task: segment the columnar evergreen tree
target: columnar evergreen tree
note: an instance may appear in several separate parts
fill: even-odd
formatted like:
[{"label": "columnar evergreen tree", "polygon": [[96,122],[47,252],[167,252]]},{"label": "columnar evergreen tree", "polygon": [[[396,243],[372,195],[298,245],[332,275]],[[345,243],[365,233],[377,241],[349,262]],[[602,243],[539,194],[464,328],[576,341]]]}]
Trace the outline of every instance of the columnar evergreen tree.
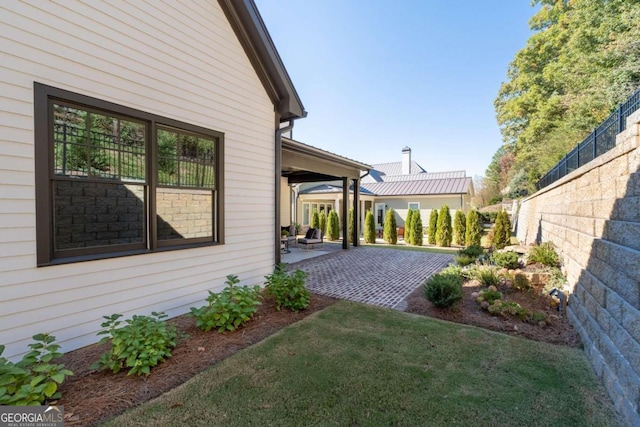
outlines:
[{"label": "columnar evergreen tree", "polygon": [[411,241],[412,222],[413,216],[413,209],[409,209],[407,213],[407,216],[405,221],[404,234],[404,239],[405,243],[409,244]]},{"label": "columnar evergreen tree", "polygon": [[438,213],[437,209],[432,209],[430,214],[428,230],[428,243],[431,244],[436,244],[436,238],[438,219]]},{"label": "columnar evergreen tree", "polygon": [[452,236],[452,224],[450,212],[448,205],[443,205],[440,210],[438,217],[436,237],[436,245],[443,247],[447,247],[451,246]]},{"label": "columnar evergreen tree", "polygon": [[397,225],[395,216],[395,212],[393,209],[389,209],[386,214],[383,233],[383,237],[386,242],[390,244],[397,244]]},{"label": "columnar evergreen tree", "polygon": [[465,244],[466,246],[479,245],[481,244],[482,227],[480,223],[480,218],[478,212],[475,210],[471,210],[467,215],[466,221]]},{"label": "columnar evergreen tree", "polygon": [[348,226],[348,241],[349,243],[353,243],[353,239],[355,227],[355,226],[354,210],[352,206],[350,209],[349,207]]},{"label": "columnar evergreen tree", "polygon": [[[497,249],[502,249],[508,244],[507,235],[509,226],[505,222],[505,218],[508,223],[508,217],[506,217],[506,211],[501,210],[498,214],[496,220],[493,231],[493,246]],[[510,232],[509,234],[509,241],[510,239]],[[504,229],[507,228],[507,230]]]},{"label": "columnar evergreen tree", "polygon": [[465,242],[466,218],[464,212],[460,209],[456,211],[454,218],[453,241],[455,244],[460,246],[464,246]]},{"label": "columnar evergreen tree", "polygon": [[505,211],[503,211],[503,227],[504,225],[503,231],[504,235],[503,238],[507,246],[511,244],[511,237],[512,231],[511,222],[509,218],[509,214]]},{"label": "columnar evergreen tree", "polygon": [[375,243],[376,236],[375,223],[373,214],[371,210],[368,210],[365,217],[364,232],[364,237],[365,243]]},{"label": "columnar evergreen tree", "polygon": [[419,210],[416,210],[413,215],[412,219],[411,244],[418,246],[422,246],[423,242],[423,227],[420,212]]},{"label": "columnar evergreen tree", "polygon": [[318,212],[315,208],[312,213],[312,215],[310,227],[313,228],[320,228],[320,217]]},{"label": "columnar evergreen tree", "polygon": [[333,241],[339,239],[340,235],[340,227],[338,214],[332,210],[329,214],[327,224],[327,235],[329,240]]},{"label": "columnar evergreen tree", "polygon": [[323,235],[326,235],[327,229],[327,218],[326,213],[324,210],[320,213],[319,218],[319,226],[322,231]]}]

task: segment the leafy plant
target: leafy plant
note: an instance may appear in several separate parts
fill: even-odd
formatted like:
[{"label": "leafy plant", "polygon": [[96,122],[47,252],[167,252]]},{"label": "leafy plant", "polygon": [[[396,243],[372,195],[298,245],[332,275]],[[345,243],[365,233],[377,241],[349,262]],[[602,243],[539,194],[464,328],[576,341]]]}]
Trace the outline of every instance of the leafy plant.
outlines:
[{"label": "leafy plant", "polygon": [[349,243],[353,243],[354,234],[355,230],[355,223],[354,210],[352,206],[350,209],[349,207],[348,226],[348,241]]},{"label": "leafy plant", "polygon": [[459,255],[454,257],[454,260],[458,265],[463,267],[472,264],[476,261],[477,258],[475,257],[470,256],[466,255]]},{"label": "leafy plant", "polygon": [[151,368],[171,357],[171,349],[175,347],[177,334],[175,325],[168,325],[163,319],[167,317],[165,313],[152,312],[151,316],[135,315],[130,319],[124,321],[125,325],[120,327],[122,314],[115,314],[103,317],[107,320],[100,325],[104,328],[98,335],[106,335],[100,340],[100,344],[111,342],[111,347],[109,351],[102,354],[98,362],[91,366],[95,369],[107,369],[117,374],[122,369],[129,368],[127,375],[138,374],[149,374]]},{"label": "leafy plant", "polygon": [[476,258],[484,254],[484,248],[481,247],[483,246],[477,245],[472,245],[458,251],[458,254],[461,255],[468,256]]},{"label": "leafy plant", "polygon": [[495,268],[491,266],[480,266],[476,271],[476,275],[477,273],[476,279],[480,281],[484,286],[496,286],[500,283],[500,278]]},{"label": "leafy plant", "polygon": [[419,210],[415,210],[412,217],[411,244],[417,246],[422,246],[423,242],[423,227],[422,222],[421,215]]},{"label": "leafy plant", "polygon": [[327,229],[327,219],[326,212],[323,210],[322,210],[319,216],[319,227],[322,231],[323,235],[326,235]]},{"label": "leafy plant", "polygon": [[533,246],[530,251],[527,261],[528,264],[535,263],[539,263],[548,266],[553,267],[557,267],[560,265],[560,261],[559,256],[555,249],[555,247],[552,242],[546,242],[539,245]]},{"label": "leafy plant", "polygon": [[511,234],[511,225],[506,211],[503,210],[498,213],[493,232],[494,230],[493,246],[497,249],[502,249],[506,246],[510,244]]},{"label": "leafy plant", "polygon": [[50,363],[63,355],[58,351],[61,346],[55,343],[56,337],[45,333],[32,336],[35,343],[29,344],[30,350],[19,362],[14,363],[1,356],[5,349],[5,345],[0,345],[0,405],[25,406],[38,405],[61,398],[61,394],[58,390],[58,386],[63,383],[66,377],[73,375],[72,371],[65,369],[65,365]]},{"label": "leafy plant", "polygon": [[395,212],[393,209],[389,209],[386,214],[383,233],[383,237],[386,242],[390,244],[397,244],[397,225],[395,217]]},{"label": "leafy plant", "polygon": [[337,213],[333,209],[329,214],[328,218],[327,231],[327,235],[330,241],[339,240],[340,231],[339,218]]},{"label": "leafy plant", "polygon": [[313,209],[312,214],[310,227],[313,228],[320,228],[320,217],[318,212],[317,209]]},{"label": "leafy plant", "polygon": [[364,233],[364,237],[365,243],[375,243],[376,235],[375,225],[374,218],[372,211],[368,210],[365,216]]},{"label": "leafy plant", "polygon": [[438,216],[437,228],[436,235],[436,245],[443,247],[447,247],[451,246],[452,236],[452,225],[450,211],[448,205],[443,205],[440,210]]},{"label": "leafy plant", "polygon": [[450,307],[462,300],[463,297],[462,288],[463,281],[460,275],[449,272],[442,272],[432,276],[425,282],[424,289],[425,297],[433,304],[437,307],[444,308]]},{"label": "leafy plant", "polygon": [[310,302],[310,291],[305,287],[306,273],[301,270],[297,270],[290,275],[287,274],[284,264],[279,264],[274,270],[272,274],[264,277],[266,278],[265,287],[267,295],[274,297],[276,302],[276,307],[278,311],[283,307],[287,308],[293,311],[298,311],[307,308]]},{"label": "leafy plant", "polygon": [[466,222],[466,218],[464,213],[461,209],[457,209],[454,217],[453,236],[453,243],[460,246],[464,246],[465,244]]},{"label": "leafy plant", "polygon": [[411,235],[413,226],[412,226],[414,210],[413,209],[409,209],[407,213],[407,215],[405,223],[404,240],[407,244],[411,242]]},{"label": "leafy plant", "polygon": [[428,242],[430,244],[436,244],[436,238],[438,222],[438,213],[437,209],[432,209],[430,214],[429,223],[427,234]]},{"label": "leafy plant", "polygon": [[479,215],[476,210],[472,210],[468,212],[466,219],[465,236],[465,245],[470,246],[480,246],[481,241],[482,229],[482,225],[480,224]]},{"label": "leafy plant", "polygon": [[520,291],[526,291],[531,290],[532,286],[529,280],[525,274],[519,273],[515,274],[513,282],[513,288]]},{"label": "leafy plant", "polygon": [[522,320],[528,320],[530,317],[530,312],[526,309],[521,306],[517,302],[504,301],[497,299],[491,304],[487,307],[487,311],[492,314],[496,315],[500,315],[504,317],[509,316],[513,316],[517,317]]},{"label": "leafy plant", "polygon": [[477,302],[481,303],[481,302],[485,301],[489,304],[493,304],[495,302],[494,301],[502,299],[502,293],[496,290],[492,290],[488,289],[480,292],[477,298]]},{"label": "leafy plant", "polygon": [[208,331],[215,328],[220,332],[232,331],[240,327],[252,318],[260,304],[260,287],[236,286],[239,282],[237,275],[228,275],[226,283],[227,287],[219,293],[209,292],[209,297],[207,297],[208,305],[196,309],[192,307],[190,315],[196,319],[196,326],[204,331]]},{"label": "leafy plant", "polygon": [[494,264],[500,267],[510,269],[515,269],[519,267],[518,254],[514,251],[507,251],[505,252],[495,252],[491,255],[491,259]]}]

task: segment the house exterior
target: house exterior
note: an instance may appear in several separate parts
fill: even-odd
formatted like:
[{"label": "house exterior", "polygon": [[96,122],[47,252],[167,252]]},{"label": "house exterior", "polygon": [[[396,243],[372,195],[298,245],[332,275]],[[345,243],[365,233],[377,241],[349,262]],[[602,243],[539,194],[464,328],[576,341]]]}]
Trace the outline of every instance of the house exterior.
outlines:
[{"label": "house exterior", "polygon": [[36,1],[5,1],[0,6],[0,167],[0,344],[6,345],[4,356],[15,359],[25,352],[33,334],[44,332],[54,334],[65,352],[95,342],[103,316],[121,312],[125,317],[161,310],[174,317],[204,303],[208,290],[221,290],[227,275],[236,274],[244,284],[261,284],[279,255],[281,133],[306,113],[252,0],[186,0],[152,8],[121,0],[66,4]]},{"label": "house exterior", "polygon": [[[472,179],[463,171],[429,173],[422,167],[411,159],[411,148],[405,147],[402,151],[402,161],[371,165],[372,169],[360,179],[360,222],[364,224],[364,216],[369,209],[373,212],[377,228],[382,229],[387,209],[395,209],[397,226],[402,227],[409,209],[419,210],[424,223],[433,209],[438,209],[445,204],[452,210],[452,217],[456,210],[469,211],[473,190]],[[335,209],[337,202],[336,195],[342,191],[340,182],[328,182],[308,184],[298,189],[297,217],[300,224],[304,227],[309,224],[310,213],[315,209],[319,211]]]}]

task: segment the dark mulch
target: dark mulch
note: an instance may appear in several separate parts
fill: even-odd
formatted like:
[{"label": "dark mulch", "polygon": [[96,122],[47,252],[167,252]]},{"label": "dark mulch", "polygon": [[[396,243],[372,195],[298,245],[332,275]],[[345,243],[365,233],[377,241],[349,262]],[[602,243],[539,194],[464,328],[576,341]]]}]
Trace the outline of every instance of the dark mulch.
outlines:
[{"label": "dark mulch", "polygon": [[63,363],[75,373],[60,386],[63,397],[57,404],[64,405],[67,426],[88,426],[95,425],[122,412],[131,407],[147,401],[181,384],[199,372],[245,348],[262,340],[281,329],[333,304],[337,299],[312,294],[310,307],[303,311],[296,313],[287,310],[277,311],[273,300],[264,300],[254,317],[244,328],[223,334],[214,331],[204,332],[195,327],[195,320],[184,315],[168,321],[176,324],[179,336],[187,334],[186,338],[181,338],[170,359],[153,368],[149,376],[127,376],[125,371],[115,374],[106,371],[97,372],[90,369],[90,365],[94,363],[107,348],[107,344],[89,346],[65,354],[58,363]]}]

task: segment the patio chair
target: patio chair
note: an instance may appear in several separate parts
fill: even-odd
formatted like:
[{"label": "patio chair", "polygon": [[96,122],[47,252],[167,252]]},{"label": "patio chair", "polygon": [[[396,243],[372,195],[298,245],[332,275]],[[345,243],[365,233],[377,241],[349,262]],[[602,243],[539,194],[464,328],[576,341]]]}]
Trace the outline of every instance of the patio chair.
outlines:
[{"label": "patio chair", "polygon": [[305,249],[308,250],[310,245],[312,249],[317,245],[320,245],[320,247],[323,247],[323,234],[321,229],[310,228],[305,235],[305,237],[297,240],[298,245],[304,245]]}]

